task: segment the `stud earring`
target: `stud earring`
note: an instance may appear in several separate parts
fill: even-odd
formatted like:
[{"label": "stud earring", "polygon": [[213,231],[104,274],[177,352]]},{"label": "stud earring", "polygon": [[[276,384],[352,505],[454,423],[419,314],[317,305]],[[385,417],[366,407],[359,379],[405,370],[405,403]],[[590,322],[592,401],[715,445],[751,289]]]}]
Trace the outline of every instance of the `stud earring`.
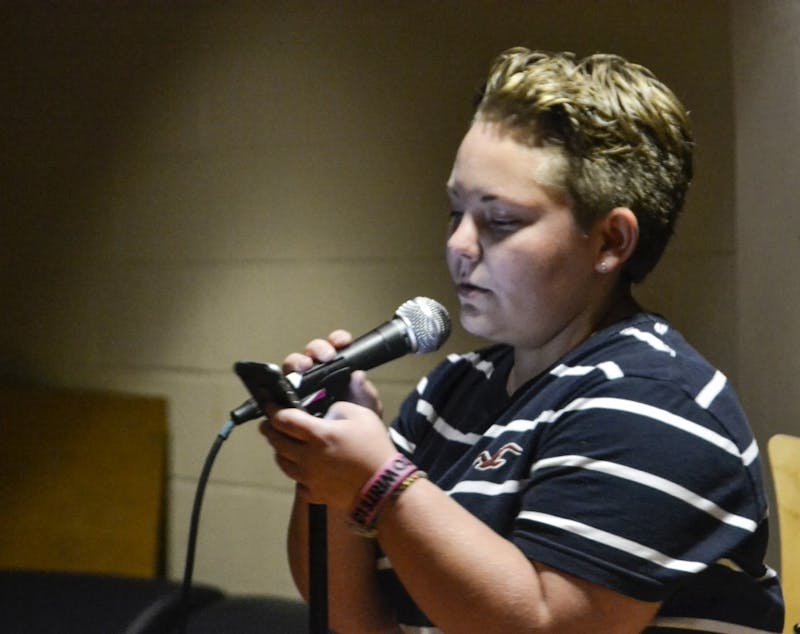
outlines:
[{"label": "stud earring", "polygon": [[600,273],[604,274],[608,273],[608,265],[606,261],[602,261],[599,265],[599,269]]}]

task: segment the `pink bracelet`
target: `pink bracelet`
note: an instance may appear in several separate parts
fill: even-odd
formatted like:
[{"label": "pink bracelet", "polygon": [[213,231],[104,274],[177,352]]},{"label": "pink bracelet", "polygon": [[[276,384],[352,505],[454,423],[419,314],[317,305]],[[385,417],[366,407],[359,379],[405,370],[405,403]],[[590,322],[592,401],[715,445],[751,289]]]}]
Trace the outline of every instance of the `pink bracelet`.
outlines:
[{"label": "pink bracelet", "polygon": [[360,491],[357,502],[349,515],[359,533],[374,535],[374,526],[383,507],[393,496],[396,490],[413,474],[419,471],[418,467],[402,454],[398,452],[379,469],[375,473]]}]

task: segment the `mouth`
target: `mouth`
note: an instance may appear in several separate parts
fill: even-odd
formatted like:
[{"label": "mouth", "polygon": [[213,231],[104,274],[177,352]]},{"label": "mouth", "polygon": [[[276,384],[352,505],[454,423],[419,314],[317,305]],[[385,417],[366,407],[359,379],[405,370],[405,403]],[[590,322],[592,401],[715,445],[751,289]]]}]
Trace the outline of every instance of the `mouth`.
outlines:
[{"label": "mouth", "polygon": [[489,292],[488,289],[483,288],[467,282],[460,282],[455,285],[459,297],[466,298],[475,297]]}]

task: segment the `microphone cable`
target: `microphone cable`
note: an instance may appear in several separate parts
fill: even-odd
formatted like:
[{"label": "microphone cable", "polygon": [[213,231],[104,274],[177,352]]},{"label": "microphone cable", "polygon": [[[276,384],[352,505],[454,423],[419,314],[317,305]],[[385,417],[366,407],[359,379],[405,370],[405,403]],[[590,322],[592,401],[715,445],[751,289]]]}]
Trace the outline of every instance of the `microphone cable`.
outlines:
[{"label": "microphone cable", "polygon": [[[309,404],[306,400],[314,402],[318,394],[326,395],[326,401],[318,403],[320,413],[324,411],[337,396],[336,391],[346,385],[349,376],[353,369],[369,369],[410,352],[423,353],[437,350],[449,336],[451,328],[449,315],[444,307],[433,299],[418,297],[402,304],[397,310],[394,318],[351,343],[331,362],[319,365],[304,374],[302,380],[307,384],[291,385],[286,389],[293,393],[295,387],[301,387],[305,399],[288,405],[304,407]],[[212,467],[222,445],[235,426],[263,415],[256,396],[263,390],[261,384],[252,386],[238,370],[259,364],[239,362],[235,367],[253,396],[230,413],[230,417],[219,431],[207,455],[197,485],[191,516],[183,578],[178,597],[177,632],[185,634],[191,607],[192,580],[202,502]],[[326,541],[326,515],[324,505],[311,505],[309,521],[309,533],[316,539],[311,540],[309,556],[324,566],[327,560]],[[313,596],[310,624],[314,632],[327,632],[327,569],[324,575],[311,577],[310,583]]]},{"label": "microphone cable", "polygon": [[222,445],[228,437],[235,426],[234,421],[229,419],[218,433],[207,455],[197,484],[190,523],[184,571],[179,600],[179,623],[178,632],[184,634],[186,630],[190,608],[192,581],[197,539],[199,528],[199,522],[204,494],[210,475],[212,467]]}]

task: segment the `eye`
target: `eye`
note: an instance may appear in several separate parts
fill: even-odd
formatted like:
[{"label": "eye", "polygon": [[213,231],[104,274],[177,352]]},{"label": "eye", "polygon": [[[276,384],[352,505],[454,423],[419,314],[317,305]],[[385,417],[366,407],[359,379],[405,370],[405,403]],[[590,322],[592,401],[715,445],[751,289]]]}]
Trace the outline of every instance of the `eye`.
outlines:
[{"label": "eye", "polygon": [[450,209],[449,222],[448,224],[451,231],[455,229],[460,223],[464,212],[456,209]]},{"label": "eye", "polygon": [[489,219],[488,223],[492,230],[500,232],[508,232],[516,230],[520,226],[520,222],[517,218],[501,217],[494,217]]}]

